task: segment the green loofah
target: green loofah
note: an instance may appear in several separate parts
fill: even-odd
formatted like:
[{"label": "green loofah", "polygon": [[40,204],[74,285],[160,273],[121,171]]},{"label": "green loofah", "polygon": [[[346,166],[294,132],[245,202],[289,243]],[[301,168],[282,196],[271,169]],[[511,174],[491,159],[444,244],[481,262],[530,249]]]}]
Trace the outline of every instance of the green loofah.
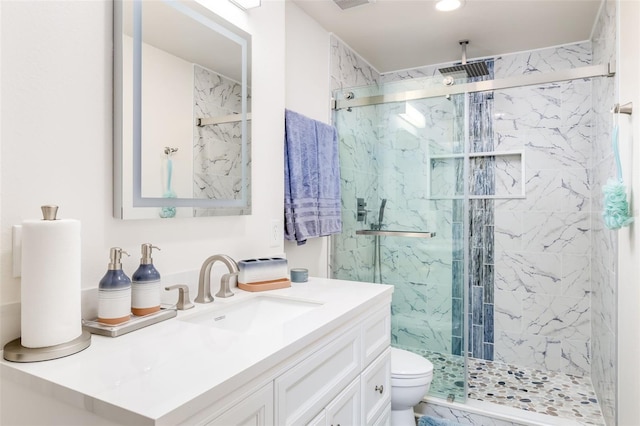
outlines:
[{"label": "green loofah", "polygon": [[617,168],[617,180],[611,178],[603,188],[604,198],[603,219],[606,227],[613,230],[619,229],[632,223],[634,219],[629,216],[629,206],[626,197],[626,189],[622,179],[622,172],[618,146],[618,127],[616,126],[613,131],[612,138],[613,150]]}]

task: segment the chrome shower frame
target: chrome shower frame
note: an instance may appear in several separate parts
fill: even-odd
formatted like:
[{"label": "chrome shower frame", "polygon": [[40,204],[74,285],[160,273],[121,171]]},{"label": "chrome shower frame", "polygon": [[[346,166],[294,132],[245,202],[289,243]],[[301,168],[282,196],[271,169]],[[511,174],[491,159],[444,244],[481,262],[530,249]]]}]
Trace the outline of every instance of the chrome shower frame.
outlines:
[{"label": "chrome shower frame", "polygon": [[615,62],[602,64],[538,74],[529,74],[521,76],[459,84],[454,86],[437,86],[432,88],[372,96],[355,99],[333,100],[331,105],[334,110],[356,107],[381,104],[391,102],[399,102],[436,97],[444,97],[457,94],[490,91],[518,87],[544,84],[577,79],[583,79],[595,77],[611,77],[615,75]]}]

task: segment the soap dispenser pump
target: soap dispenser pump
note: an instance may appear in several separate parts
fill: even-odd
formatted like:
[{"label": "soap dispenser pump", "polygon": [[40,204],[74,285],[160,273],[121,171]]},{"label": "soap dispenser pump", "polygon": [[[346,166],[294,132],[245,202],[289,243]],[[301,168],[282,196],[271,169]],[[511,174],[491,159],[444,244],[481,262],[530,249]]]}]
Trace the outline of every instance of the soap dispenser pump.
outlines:
[{"label": "soap dispenser pump", "polygon": [[115,325],[120,324],[129,320],[131,311],[131,281],[127,275],[123,272],[121,261],[122,254],[128,255],[128,253],[119,247],[112,247],[110,250],[110,262],[106,273],[99,283],[98,322],[111,325]]},{"label": "soap dispenser pump", "polygon": [[146,243],[141,246],[142,255],[139,268],[134,273],[132,277],[132,288],[131,311],[134,315],[141,316],[148,315],[160,310],[160,292],[161,288],[160,283],[161,278],[159,273],[153,265],[152,253],[153,249],[161,249],[149,243]]}]

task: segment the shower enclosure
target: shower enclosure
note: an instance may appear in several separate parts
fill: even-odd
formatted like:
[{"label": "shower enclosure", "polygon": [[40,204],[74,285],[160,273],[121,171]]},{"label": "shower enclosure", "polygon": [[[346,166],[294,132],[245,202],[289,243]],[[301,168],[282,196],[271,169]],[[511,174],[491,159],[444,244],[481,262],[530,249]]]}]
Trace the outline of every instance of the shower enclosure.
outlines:
[{"label": "shower enclosure", "polygon": [[[334,118],[340,137],[343,220],[343,234],[332,237],[331,274],[336,278],[389,284],[395,286],[392,304],[392,345],[423,355],[434,363],[434,380],[429,394],[463,403],[468,397],[503,403],[507,398],[519,400],[519,408],[561,416],[574,407],[532,406],[533,393],[547,393],[554,377],[569,374],[575,384],[585,377],[586,399],[571,402],[582,406],[582,416],[597,425],[602,416],[590,381],[591,345],[590,278],[592,154],[595,122],[592,95],[596,80],[605,80],[613,74],[608,65],[586,66],[514,78],[496,78],[494,67],[507,68],[503,61],[486,60],[486,77],[445,79],[440,74],[336,91]],[[508,374],[532,386],[528,395],[507,396],[504,389],[488,390],[480,374],[492,368],[490,381],[508,387]]]}]

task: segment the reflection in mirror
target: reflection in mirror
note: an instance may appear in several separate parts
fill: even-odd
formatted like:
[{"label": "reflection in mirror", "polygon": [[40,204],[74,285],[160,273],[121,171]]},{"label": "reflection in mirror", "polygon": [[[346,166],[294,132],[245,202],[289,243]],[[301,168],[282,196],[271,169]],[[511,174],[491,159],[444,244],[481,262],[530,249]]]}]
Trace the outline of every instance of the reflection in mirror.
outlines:
[{"label": "reflection in mirror", "polygon": [[123,0],[114,2],[114,101],[114,215],[123,219],[187,217],[221,215],[250,214],[250,146],[249,79],[250,35],[231,25],[196,3],[150,0]]}]

